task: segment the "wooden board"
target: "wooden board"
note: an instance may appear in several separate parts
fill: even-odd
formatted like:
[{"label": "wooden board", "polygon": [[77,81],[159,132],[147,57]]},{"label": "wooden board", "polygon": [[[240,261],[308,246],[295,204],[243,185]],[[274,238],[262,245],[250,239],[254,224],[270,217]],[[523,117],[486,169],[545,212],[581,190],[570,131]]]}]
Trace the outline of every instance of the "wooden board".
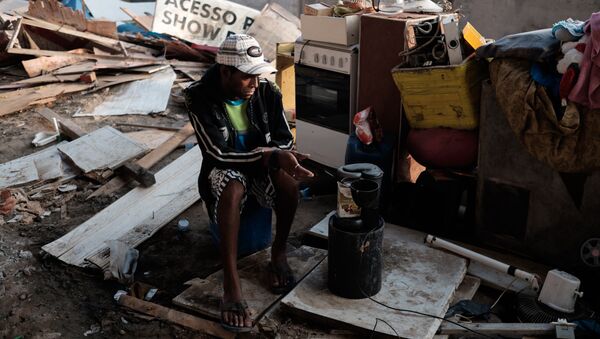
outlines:
[{"label": "wooden board", "polygon": [[32,78],[18,81],[5,85],[0,85],[0,90],[9,89],[13,89],[24,88],[43,84],[52,83],[74,82],[80,80],[80,74],[55,75],[51,74],[47,74]]},{"label": "wooden board", "polygon": [[59,144],[20,158],[10,161],[0,165],[0,188],[19,186],[24,185],[41,180],[50,180],[58,178],[73,178],[78,172],[78,170],[66,162],[63,161],[57,147],[61,145],[67,144],[67,142],[63,142]]},{"label": "wooden board", "polygon": [[[132,82],[115,88],[114,92],[90,112],[80,112],[74,116],[103,116],[114,115],[137,114],[146,114],[162,112],[167,108],[172,86],[176,76],[175,72],[170,68],[151,74],[148,79]],[[148,76],[147,74],[141,74],[138,76]]]},{"label": "wooden board", "polygon": [[[149,169],[170,153],[189,137],[195,133],[191,123],[187,123],[181,130],[174,134],[171,138],[136,162],[141,168]],[[91,194],[87,199],[96,196],[109,194],[116,191],[131,181],[126,178],[116,177]]]},{"label": "wooden board", "polygon": [[[267,287],[267,264],[270,260],[270,248],[261,251],[242,259],[238,263],[238,271],[242,287],[243,295],[249,306],[253,315],[253,323],[257,323],[268,308],[280,299],[281,295],[273,294]],[[223,294],[223,271],[221,270],[204,279],[197,278],[187,282],[192,286],[173,299],[173,304],[193,310],[214,319],[220,319],[219,303]],[[298,281],[302,278],[323,260],[328,251],[305,246],[303,246],[288,253],[288,261]]]},{"label": "wooden board", "polygon": [[85,173],[101,170],[110,169],[115,169],[127,161],[144,153],[148,149],[128,138],[122,133],[108,125],[79,138],[67,144],[61,145],[57,148]]},{"label": "wooden board", "polygon": [[100,267],[107,267],[109,263],[106,241],[113,240],[120,240],[131,246],[136,246],[151,236],[163,226],[198,200],[197,181],[202,159],[199,147],[195,147],[155,174],[156,184],[147,188],[137,187],[79,226],[59,239],[42,247],[44,251],[66,263],[83,267],[89,266]]},{"label": "wooden board", "polygon": [[3,102],[0,106],[0,116],[10,114],[21,110],[27,107],[36,101],[53,97],[64,94],[82,91],[91,88],[95,84],[69,83],[59,83],[18,90],[0,94],[0,102]]},{"label": "wooden board", "polygon": [[151,150],[155,149],[165,142],[174,135],[174,132],[158,130],[143,130],[140,131],[124,133],[127,137],[139,144],[142,145]]},{"label": "wooden board", "polygon": [[262,10],[260,15],[256,17],[252,25],[248,30],[247,33],[255,38],[259,43],[263,51],[265,58],[270,61],[274,61],[276,57],[276,44],[282,42],[294,42],[301,35],[300,26],[300,19],[281,6],[276,3],[271,3]]},{"label": "wooden board", "polygon": [[54,118],[58,122],[59,128],[60,133],[66,136],[72,140],[76,139],[88,133],[82,128],[71,120],[70,118],[61,116],[52,110],[48,108],[43,108],[37,111],[37,112],[49,122],[53,126]]},{"label": "wooden board", "polygon": [[[54,56],[52,57],[40,57],[28,60],[23,60],[22,64],[29,77],[33,77],[38,76],[44,73],[47,73],[65,66],[72,65],[72,64],[80,61],[80,58],[75,57],[71,56]],[[66,52],[72,54],[79,54],[86,53],[86,49],[76,49]]]},{"label": "wooden board", "polygon": [[[396,226],[387,224],[384,235],[383,254],[383,275],[382,290],[372,298],[392,307],[412,310],[443,317],[448,308],[453,294],[464,278],[466,271],[466,260],[426,246],[422,243],[404,240],[403,234]],[[327,260],[324,260],[313,272],[282,300],[283,305],[299,313],[308,314],[337,325],[371,331],[377,318],[387,321],[401,337],[412,338],[433,338],[442,320],[392,310],[379,305],[368,299],[352,300],[338,297],[330,293],[327,287]],[[391,329],[382,324],[375,331],[386,334],[395,335]]]},{"label": "wooden board", "polygon": [[138,16],[128,9],[123,7],[119,8],[126,14],[131,17],[132,20],[143,28],[149,32],[153,31],[152,30],[152,26],[153,16]]}]

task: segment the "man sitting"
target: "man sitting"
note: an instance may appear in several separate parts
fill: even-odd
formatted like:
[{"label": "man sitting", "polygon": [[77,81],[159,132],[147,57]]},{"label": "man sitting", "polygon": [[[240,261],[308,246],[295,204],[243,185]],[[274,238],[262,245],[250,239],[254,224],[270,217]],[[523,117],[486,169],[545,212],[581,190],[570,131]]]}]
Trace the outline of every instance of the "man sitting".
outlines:
[{"label": "man sitting", "polygon": [[221,305],[222,325],[227,329],[238,332],[249,331],[253,325],[248,307],[243,298],[237,268],[238,233],[240,224],[240,215],[248,195],[253,195],[262,206],[273,208],[276,214],[276,234],[272,245],[269,269],[271,276],[271,288],[274,293],[280,294],[288,290],[296,283],[287,261],[286,243],[296,210],[298,199],[297,179],[312,177],[312,173],[299,164],[306,156],[292,150],[293,138],[285,117],[281,95],[276,85],[258,77],[263,74],[277,71],[264,60],[261,48],[255,39],[247,34],[230,35],[220,47],[216,57],[216,64],[208,70],[201,80],[191,85],[185,92],[188,110],[203,156],[203,160],[199,181],[200,195],[205,202],[210,219],[219,226],[220,252],[224,274],[224,293]]}]

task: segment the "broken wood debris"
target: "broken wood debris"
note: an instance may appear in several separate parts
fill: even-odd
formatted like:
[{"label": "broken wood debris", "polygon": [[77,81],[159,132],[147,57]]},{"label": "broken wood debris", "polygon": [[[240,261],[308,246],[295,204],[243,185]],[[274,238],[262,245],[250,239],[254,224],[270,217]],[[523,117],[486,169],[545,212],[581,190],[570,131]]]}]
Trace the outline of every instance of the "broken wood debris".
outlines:
[{"label": "broken wood debris", "polygon": [[[241,283],[244,287],[244,296],[252,313],[252,320],[255,325],[269,308],[283,296],[272,293],[266,286],[264,277],[267,276],[267,264],[270,258],[270,247],[244,258],[238,262],[238,271]],[[200,313],[214,319],[220,319],[221,315],[219,304],[222,295],[223,277],[223,269],[204,279],[195,278],[185,284],[191,286],[172,300],[174,304]],[[296,278],[299,282],[327,256],[325,250],[303,246],[288,252],[288,262]]]},{"label": "broken wood debris", "polygon": [[85,173],[101,170],[109,169],[113,170],[121,166],[127,161],[140,155],[147,151],[147,149],[128,138],[124,134],[109,126],[105,126],[68,143],[58,146],[58,149]]},{"label": "broken wood debris", "polygon": [[[139,160],[135,162],[143,168],[149,169],[169,154],[183,142],[194,134],[194,130],[191,123],[187,123],[184,127],[155,149]],[[125,186],[130,181],[120,177],[116,177],[91,194],[87,199],[97,196],[108,195]]]},{"label": "broken wood debris", "polygon": [[235,338],[235,333],[227,331],[219,324],[215,322],[197,317],[189,314],[172,309],[150,302],[146,301],[130,296],[123,292],[115,295],[115,298],[120,305],[127,307],[135,311],[163,320],[167,321],[204,333],[220,338],[228,339],[231,338]]},{"label": "broken wood debris", "polygon": [[53,242],[45,245],[42,249],[51,255],[66,263],[82,267],[97,267],[103,269],[109,265],[109,254],[106,240],[120,240],[132,247],[135,247],[151,236],[167,223],[194,203],[199,199],[199,195],[196,182],[200,169],[199,165],[202,160],[201,153],[198,147],[194,147],[164,168],[155,174],[156,184],[148,188],[137,187],[132,190],[87,221]]}]

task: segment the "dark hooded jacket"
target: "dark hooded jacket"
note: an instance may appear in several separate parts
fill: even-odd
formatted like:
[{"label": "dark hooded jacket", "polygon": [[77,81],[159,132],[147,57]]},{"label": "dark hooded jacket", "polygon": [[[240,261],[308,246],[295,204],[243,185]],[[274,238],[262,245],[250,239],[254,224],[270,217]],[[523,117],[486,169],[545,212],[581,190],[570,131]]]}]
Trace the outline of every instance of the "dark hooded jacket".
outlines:
[{"label": "dark hooded jacket", "polygon": [[230,169],[237,169],[249,175],[257,175],[265,172],[262,163],[262,152],[256,147],[277,147],[283,149],[292,149],[293,138],[285,117],[281,94],[276,85],[269,81],[261,79],[258,87],[252,97],[248,100],[247,113],[249,124],[249,138],[247,144],[249,151],[236,150],[235,146],[236,132],[228,117],[225,108],[225,99],[221,91],[221,82],[219,68],[219,64],[214,64],[200,80],[193,83],[184,92],[187,109],[203,156],[203,160],[199,180],[199,189],[202,199],[208,204],[212,204],[214,200],[209,187],[208,176],[213,168]]}]

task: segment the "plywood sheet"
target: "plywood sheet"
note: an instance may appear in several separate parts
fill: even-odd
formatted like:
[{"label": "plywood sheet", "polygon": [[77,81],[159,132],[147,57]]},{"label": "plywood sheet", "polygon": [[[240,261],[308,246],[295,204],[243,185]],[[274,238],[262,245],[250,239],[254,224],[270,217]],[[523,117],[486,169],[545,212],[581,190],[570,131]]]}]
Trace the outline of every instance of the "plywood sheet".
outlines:
[{"label": "plywood sheet", "polygon": [[66,263],[83,267],[106,267],[108,263],[108,247],[105,243],[110,240],[122,240],[127,244],[134,247],[150,237],[163,226],[185,210],[199,199],[199,194],[197,190],[197,179],[200,169],[202,158],[199,147],[195,147],[177,159],[155,174],[156,184],[147,188],[137,187],[97,214],[87,221],[55,241],[42,247],[43,250]]},{"label": "plywood sheet", "polygon": [[90,112],[81,112],[75,116],[103,116],[114,115],[137,114],[146,114],[162,112],[166,109],[170,96],[171,88],[176,77],[175,72],[170,68],[153,73],[148,79],[135,81],[115,87],[112,94]]},{"label": "plywood sheet", "polygon": [[98,170],[110,169],[114,169],[118,167],[128,160],[140,155],[147,151],[146,148],[130,139],[120,132],[110,126],[106,126],[79,138],[67,144],[61,145],[57,148],[85,173]]},{"label": "plywood sheet", "polygon": [[[426,246],[421,243],[404,240],[402,233],[398,228],[392,225],[386,225],[383,250],[384,271],[382,290],[373,298],[392,307],[412,310],[443,317],[448,308],[451,299],[456,289],[462,281],[466,272],[466,260]],[[353,300],[338,297],[330,293],[327,287],[327,260],[324,260],[313,272],[281,301],[284,305],[301,313],[313,315],[328,322],[371,331],[377,318],[387,321],[401,337],[412,338],[433,338],[442,320],[408,313],[403,313],[386,308],[368,299]],[[389,328],[382,324],[375,331],[391,335],[396,334]]]},{"label": "plywood sheet", "polygon": [[[270,259],[270,247],[238,261],[238,272],[240,277],[244,297],[252,311],[255,324],[265,311],[281,297],[270,292],[267,286],[267,264]],[[215,319],[220,319],[219,303],[223,294],[223,271],[221,270],[204,279],[195,279],[189,282],[192,286],[172,300],[175,304],[195,311]],[[288,253],[288,261],[298,281],[302,278],[327,256],[325,250],[303,246]]]},{"label": "plywood sheet", "polygon": [[[24,185],[40,180],[50,180],[58,178],[70,178],[75,176],[79,171],[62,159],[60,153],[55,145],[29,155],[11,161],[0,165],[0,188],[10,187]],[[67,144],[66,141],[58,145]]]}]

